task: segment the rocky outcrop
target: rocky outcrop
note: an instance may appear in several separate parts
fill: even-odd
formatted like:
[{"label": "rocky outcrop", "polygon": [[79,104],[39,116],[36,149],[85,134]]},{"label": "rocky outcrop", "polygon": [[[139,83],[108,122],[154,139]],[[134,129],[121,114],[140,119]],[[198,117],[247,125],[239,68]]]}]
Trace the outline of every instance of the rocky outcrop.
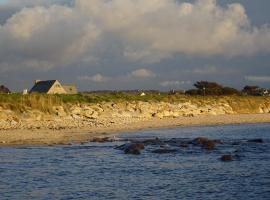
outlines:
[{"label": "rocky outcrop", "polygon": [[[202,115],[213,115],[236,114],[239,112],[228,102],[216,101],[201,103],[183,102],[182,103],[176,102],[148,102],[134,101],[132,102],[120,102],[116,103],[112,102],[108,102],[93,104],[68,104],[61,106],[54,106],[50,112],[51,113],[31,109],[27,109],[21,112],[11,110],[0,106],[0,130],[17,129],[70,129],[88,127],[109,127],[114,124],[128,124],[139,121],[145,121],[156,118],[159,119],[167,118],[192,117]],[[257,106],[256,113],[270,113],[270,103],[266,102],[263,104]],[[212,148],[210,145],[206,148]]]}]

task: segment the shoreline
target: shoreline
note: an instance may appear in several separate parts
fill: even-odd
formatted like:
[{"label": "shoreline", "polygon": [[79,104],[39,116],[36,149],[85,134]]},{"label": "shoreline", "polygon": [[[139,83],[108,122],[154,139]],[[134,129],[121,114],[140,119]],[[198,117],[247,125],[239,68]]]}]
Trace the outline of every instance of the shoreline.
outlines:
[{"label": "shoreline", "polygon": [[204,115],[192,117],[179,117],[175,118],[153,119],[145,121],[139,121],[126,124],[115,124],[109,127],[93,127],[78,129],[48,130],[46,129],[42,130],[24,130],[16,129],[14,130],[0,131],[0,147],[25,146],[43,146],[64,145],[88,142],[95,137],[103,137],[117,135],[124,133],[131,133],[137,131],[149,130],[158,129],[164,129],[199,126],[224,125],[252,124],[259,123],[270,123],[270,114],[229,114],[224,115]]}]

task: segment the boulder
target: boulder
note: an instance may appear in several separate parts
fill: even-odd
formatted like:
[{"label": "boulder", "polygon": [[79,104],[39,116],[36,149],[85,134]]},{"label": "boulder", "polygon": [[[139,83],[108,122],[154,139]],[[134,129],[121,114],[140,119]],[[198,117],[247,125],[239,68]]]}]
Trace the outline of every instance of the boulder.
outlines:
[{"label": "boulder", "polygon": [[84,117],[91,119],[97,119],[99,115],[98,112],[97,112],[93,110],[88,110],[84,111],[81,115]]},{"label": "boulder", "polygon": [[263,139],[250,139],[252,140],[248,140],[248,142],[253,143],[263,143],[264,142]]},{"label": "boulder", "polygon": [[232,161],[233,160],[233,156],[229,154],[221,156],[220,160],[225,162]]},{"label": "boulder", "polygon": [[218,140],[211,140],[207,138],[201,137],[199,137],[192,141],[192,144],[199,145],[203,148],[208,150],[212,150],[216,147],[215,146],[218,142]]},{"label": "boulder", "polygon": [[61,106],[55,106],[54,105],[53,110],[57,116],[62,117],[68,116],[67,115],[63,107]]},{"label": "boulder", "polygon": [[111,138],[107,137],[102,137],[104,138],[98,137],[94,138],[91,140],[91,142],[102,143],[112,142],[113,140]]},{"label": "boulder", "polygon": [[77,106],[73,106],[71,109],[71,114],[78,115],[80,115],[82,113],[82,109],[81,108]]},{"label": "boulder", "polygon": [[141,149],[142,151],[145,147],[143,143],[127,143],[129,144],[125,144],[118,147],[115,148],[117,149],[122,150],[126,153],[124,154],[130,154],[137,155],[141,154]]}]

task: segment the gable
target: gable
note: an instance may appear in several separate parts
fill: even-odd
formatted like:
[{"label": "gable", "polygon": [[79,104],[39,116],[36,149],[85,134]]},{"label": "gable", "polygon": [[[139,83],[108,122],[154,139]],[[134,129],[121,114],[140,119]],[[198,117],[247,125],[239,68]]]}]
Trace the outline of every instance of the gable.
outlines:
[{"label": "gable", "polygon": [[60,83],[60,82],[56,80],[47,93],[50,94],[65,94],[67,93]]}]

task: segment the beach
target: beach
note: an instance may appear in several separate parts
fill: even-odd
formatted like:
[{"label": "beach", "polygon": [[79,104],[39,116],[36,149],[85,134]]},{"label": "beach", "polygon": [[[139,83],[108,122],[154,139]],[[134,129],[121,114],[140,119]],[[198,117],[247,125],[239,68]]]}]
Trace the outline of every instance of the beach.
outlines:
[{"label": "beach", "polygon": [[96,137],[111,137],[118,134],[130,132],[130,133],[141,130],[154,129],[159,129],[181,127],[194,126],[198,126],[240,124],[266,123],[270,123],[270,114],[227,114],[223,115],[203,115],[191,117],[163,118],[164,119],[154,118],[148,120],[140,121],[135,121],[127,123],[115,123],[110,126],[88,127],[69,129],[54,130],[48,129],[43,129],[29,130],[25,129],[3,130],[0,131],[0,146],[34,145],[66,145],[75,143],[79,143],[88,142],[92,139]]}]

